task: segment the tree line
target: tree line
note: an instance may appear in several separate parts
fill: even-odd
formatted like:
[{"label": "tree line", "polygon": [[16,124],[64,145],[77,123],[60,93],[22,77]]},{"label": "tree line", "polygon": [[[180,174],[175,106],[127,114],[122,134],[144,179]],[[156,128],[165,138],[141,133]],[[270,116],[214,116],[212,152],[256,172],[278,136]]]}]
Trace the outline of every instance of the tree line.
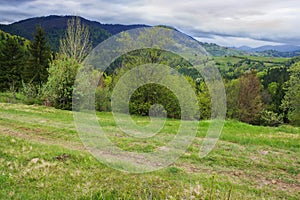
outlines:
[{"label": "tree line", "polygon": [[[76,75],[84,59],[92,49],[92,42],[89,37],[89,31],[85,25],[81,23],[79,17],[69,20],[66,32],[60,40],[59,52],[52,52],[48,45],[45,33],[39,25],[34,34],[34,39],[27,44],[15,37],[8,37],[0,34],[3,42],[0,46],[0,92],[9,92],[15,97],[16,92],[24,95],[24,102],[42,104],[62,109],[71,109],[73,88]],[[300,107],[299,103],[300,87],[300,61],[296,59],[285,64],[267,67],[258,62],[254,64],[248,60],[232,66],[225,72],[221,70],[224,80],[227,97],[227,117],[252,124],[275,126],[285,123],[300,125]],[[97,86],[95,108],[99,111],[111,111],[111,94],[114,87],[122,75],[135,66],[149,63],[166,64],[179,71],[188,81],[192,87],[197,97],[199,110],[196,110],[191,118],[209,119],[211,115],[211,98],[207,87],[203,79],[187,61],[169,52],[150,49],[131,52],[119,58],[106,70]],[[137,89],[131,97],[129,105],[130,114],[147,115],[152,105],[159,104],[164,106],[167,116],[171,118],[181,118],[181,110],[178,100],[174,94],[167,88],[156,84],[148,84]],[[94,69],[95,77],[101,73]]]}]

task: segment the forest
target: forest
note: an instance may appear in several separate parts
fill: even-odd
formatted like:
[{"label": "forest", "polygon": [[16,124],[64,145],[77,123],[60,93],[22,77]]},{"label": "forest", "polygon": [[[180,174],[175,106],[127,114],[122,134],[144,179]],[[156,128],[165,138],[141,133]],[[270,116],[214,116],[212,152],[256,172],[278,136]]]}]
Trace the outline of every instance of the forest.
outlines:
[{"label": "forest", "polygon": [[[51,106],[56,108],[70,110],[72,106],[72,96],[74,80],[82,62],[95,45],[90,37],[90,31],[87,26],[78,19],[74,18],[68,21],[68,27],[59,41],[59,49],[53,51],[48,38],[41,26],[37,26],[32,41],[0,31],[0,80],[1,100],[5,102],[18,102]],[[300,125],[299,99],[300,91],[300,57],[287,58],[269,57],[245,55],[225,55],[223,56],[211,56],[211,59],[219,70],[225,84],[227,104],[227,118],[234,119],[254,125],[277,126],[284,124]],[[96,91],[95,107],[97,111],[111,111],[111,93],[119,78],[127,71],[138,65],[148,63],[164,63],[175,69],[187,79],[193,88],[197,97],[201,120],[211,119],[211,98],[205,82],[199,73],[191,67],[190,63],[169,52],[151,49],[147,49],[132,52],[115,60],[103,74],[102,78],[99,82]],[[180,107],[176,98],[167,88],[154,84],[148,84],[135,91],[131,98],[129,106],[130,113],[143,116],[147,115],[151,105],[160,104],[166,108],[166,113],[169,118],[180,118]]]}]

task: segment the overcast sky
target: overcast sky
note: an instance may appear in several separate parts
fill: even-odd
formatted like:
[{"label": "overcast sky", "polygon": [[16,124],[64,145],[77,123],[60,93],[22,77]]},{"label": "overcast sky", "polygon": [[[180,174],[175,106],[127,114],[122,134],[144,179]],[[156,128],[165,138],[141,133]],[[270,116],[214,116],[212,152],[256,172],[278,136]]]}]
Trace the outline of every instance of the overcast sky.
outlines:
[{"label": "overcast sky", "polygon": [[240,46],[245,45],[254,47],[269,44],[287,44],[300,45],[300,0],[52,0],[48,1],[44,0],[0,0],[0,23],[8,24],[20,20],[31,17],[53,15],[79,15],[85,18],[98,21],[102,23],[141,24],[156,25],[170,25],[188,34],[201,41],[211,42],[226,46]]}]

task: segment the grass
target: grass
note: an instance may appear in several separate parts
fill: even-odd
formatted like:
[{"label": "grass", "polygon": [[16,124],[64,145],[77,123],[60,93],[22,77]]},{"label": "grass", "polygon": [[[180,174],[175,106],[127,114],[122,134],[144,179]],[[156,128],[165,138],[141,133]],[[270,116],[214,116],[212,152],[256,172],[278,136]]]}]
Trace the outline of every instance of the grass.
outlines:
[{"label": "grass", "polygon": [[[196,137],[185,153],[173,164],[161,170],[149,173],[139,174],[127,173],[112,169],[99,162],[85,149],[80,140],[74,125],[72,112],[58,110],[48,107],[1,103],[0,109],[0,199],[300,199],[300,129],[292,126],[283,126],[274,128],[253,126],[235,121],[226,121],[221,137],[213,151],[204,158],[200,159],[198,155],[200,147],[209,125],[209,121],[201,121]],[[121,148],[128,151],[149,152],[173,139],[180,125],[178,120],[168,119],[164,127],[154,138],[144,139],[137,139],[127,136],[119,130],[113,118],[111,113],[97,113],[101,126],[111,140]],[[147,124],[150,120],[146,117],[133,116],[133,120],[141,124]]]}]

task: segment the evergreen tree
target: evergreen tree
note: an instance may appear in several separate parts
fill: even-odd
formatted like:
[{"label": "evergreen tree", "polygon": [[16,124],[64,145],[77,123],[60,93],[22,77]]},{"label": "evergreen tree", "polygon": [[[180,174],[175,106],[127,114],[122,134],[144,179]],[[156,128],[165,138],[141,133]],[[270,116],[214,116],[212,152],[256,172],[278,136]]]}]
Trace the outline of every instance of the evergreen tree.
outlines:
[{"label": "evergreen tree", "polygon": [[21,45],[19,44],[17,39],[13,37],[9,37],[7,41],[2,49],[1,48],[0,55],[0,91],[6,91],[10,89],[14,92],[21,86],[21,79],[23,68],[25,56],[25,53]]},{"label": "evergreen tree", "polygon": [[288,114],[288,118],[291,123],[296,125],[300,125],[300,63],[296,63],[289,69],[290,75],[291,73],[290,79],[287,83],[288,88],[286,94],[282,103],[282,107]]},{"label": "evergreen tree", "polygon": [[48,46],[47,45],[47,41],[44,30],[39,26],[37,26],[36,32],[34,35],[34,40],[31,42],[29,47],[30,57],[27,67],[25,71],[25,78],[26,82],[29,82],[35,84],[39,84],[40,86],[47,81],[48,75],[48,71],[47,71],[51,57],[51,52]]}]

